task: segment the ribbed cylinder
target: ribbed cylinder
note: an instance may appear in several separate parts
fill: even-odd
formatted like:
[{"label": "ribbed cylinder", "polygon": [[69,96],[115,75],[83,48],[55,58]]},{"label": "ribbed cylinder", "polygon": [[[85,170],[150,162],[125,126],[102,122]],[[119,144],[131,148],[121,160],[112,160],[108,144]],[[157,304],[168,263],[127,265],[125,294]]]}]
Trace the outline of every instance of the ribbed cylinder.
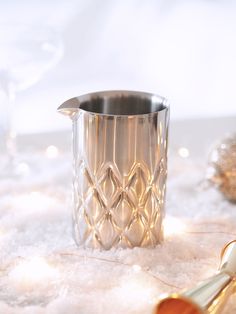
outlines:
[{"label": "ribbed cylinder", "polygon": [[[149,107],[150,98],[141,98],[138,93],[132,98],[128,93],[121,96],[113,96],[110,109],[109,97],[103,104],[103,108],[98,106],[98,101],[86,102],[81,102],[79,111],[72,116],[73,124],[74,178],[74,230],[77,243],[86,247],[109,249],[115,247],[154,246],[162,240],[162,221],[164,210],[167,168],[168,108],[159,102],[157,106]],[[132,111],[126,110],[130,100]],[[143,113],[138,113],[140,107]],[[117,106],[114,107],[114,98]],[[131,114],[133,109],[136,114]]]}]

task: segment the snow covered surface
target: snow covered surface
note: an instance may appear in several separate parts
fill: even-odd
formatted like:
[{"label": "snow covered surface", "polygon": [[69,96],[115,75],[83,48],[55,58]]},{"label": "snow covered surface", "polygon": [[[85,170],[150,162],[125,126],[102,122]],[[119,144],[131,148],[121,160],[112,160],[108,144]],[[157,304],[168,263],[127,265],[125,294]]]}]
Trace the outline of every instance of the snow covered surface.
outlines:
[{"label": "snow covered surface", "polygon": [[[162,294],[181,290],[194,285],[199,281],[212,275],[217,270],[221,248],[229,241],[236,238],[236,206],[228,202],[215,188],[208,185],[204,180],[206,168],[206,161],[204,157],[193,157],[190,149],[190,156],[170,149],[168,187],[166,209],[166,234],[164,243],[154,249],[144,249],[100,251],[87,250],[76,247],[71,235],[71,158],[69,153],[51,148],[46,151],[41,149],[33,153],[21,154],[21,159],[25,162],[20,169],[27,174],[21,179],[16,180],[6,179],[0,182],[0,314],[109,314],[136,314],[151,313],[155,303]],[[234,313],[236,309],[235,297],[232,297],[224,313]]]}]

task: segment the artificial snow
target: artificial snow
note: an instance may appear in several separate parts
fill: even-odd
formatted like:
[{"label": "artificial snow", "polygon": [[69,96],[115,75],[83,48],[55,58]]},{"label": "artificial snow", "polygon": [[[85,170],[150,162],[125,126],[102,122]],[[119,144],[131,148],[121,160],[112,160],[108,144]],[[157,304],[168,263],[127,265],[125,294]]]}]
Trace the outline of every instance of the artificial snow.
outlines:
[{"label": "artificial snow", "polygon": [[[153,249],[134,248],[105,251],[77,248],[72,238],[71,215],[71,156],[64,153],[56,154],[55,149],[49,155],[37,154],[25,161],[29,166],[30,171],[20,179],[0,179],[0,273],[0,314],[7,314],[128,314],[152,313],[153,308],[159,297],[163,294],[182,290],[193,286],[198,282],[214,274],[218,267],[221,249],[229,241],[236,238],[236,206],[228,201],[212,186],[205,181],[206,160],[197,160],[191,157],[185,158],[176,155],[170,157],[166,207],[165,236],[164,243]],[[231,297],[224,313],[233,314],[236,310],[235,297]]]}]

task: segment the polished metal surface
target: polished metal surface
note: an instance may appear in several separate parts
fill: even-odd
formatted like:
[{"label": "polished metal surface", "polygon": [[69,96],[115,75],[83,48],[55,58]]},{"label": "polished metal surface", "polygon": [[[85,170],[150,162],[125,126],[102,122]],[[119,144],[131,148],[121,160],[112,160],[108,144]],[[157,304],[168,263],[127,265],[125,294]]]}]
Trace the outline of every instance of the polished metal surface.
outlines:
[{"label": "polished metal surface", "polygon": [[75,238],[77,243],[86,247],[109,249],[115,247],[154,246],[162,240],[162,220],[164,213],[167,167],[167,145],[169,116],[165,98],[148,93],[125,91],[108,91],[90,94],[68,100],[57,109],[63,113],[70,116],[73,122],[74,185],[74,210],[73,214]]},{"label": "polished metal surface", "polygon": [[236,285],[236,239],[226,245],[224,249],[222,250],[221,261],[218,273],[212,277],[200,284],[196,287],[180,294],[173,294],[168,297],[161,300],[155,309],[154,314],[203,314],[215,314],[220,313],[228,299],[235,291]]}]

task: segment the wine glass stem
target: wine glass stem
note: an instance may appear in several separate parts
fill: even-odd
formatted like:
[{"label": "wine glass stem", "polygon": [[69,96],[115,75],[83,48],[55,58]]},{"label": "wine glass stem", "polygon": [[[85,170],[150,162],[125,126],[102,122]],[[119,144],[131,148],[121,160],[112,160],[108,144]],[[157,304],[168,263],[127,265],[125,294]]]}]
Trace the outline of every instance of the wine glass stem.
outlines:
[{"label": "wine glass stem", "polygon": [[13,87],[9,83],[8,94],[8,98],[9,102],[8,107],[8,115],[7,120],[8,118],[7,125],[8,123],[6,134],[6,146],[9,162],[11,164],[13,164],[15,160],[16,154],[16,133],[14,127],[14,119],[13,119],[15,104],[15,91]]}]

